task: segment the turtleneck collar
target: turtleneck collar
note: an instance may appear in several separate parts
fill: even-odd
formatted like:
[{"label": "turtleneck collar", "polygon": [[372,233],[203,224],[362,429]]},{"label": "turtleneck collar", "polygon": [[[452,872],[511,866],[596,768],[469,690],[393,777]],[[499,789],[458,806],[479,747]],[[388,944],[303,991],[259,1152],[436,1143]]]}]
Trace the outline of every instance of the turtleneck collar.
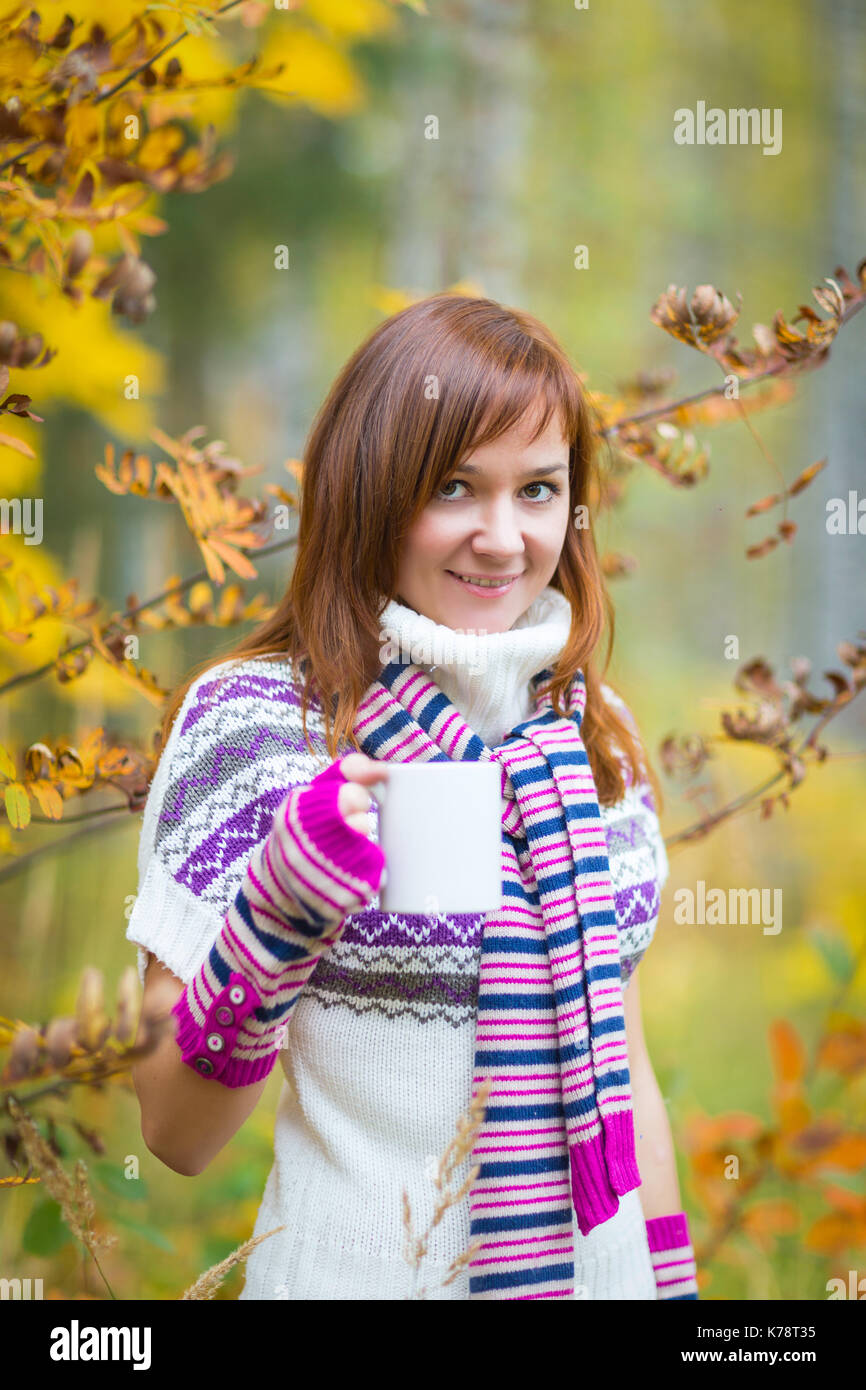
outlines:
[{"label": "turtleneck collar", "polygon": [[427,671],[470,726],[491,748],[498,746],[511,729],[534,713],[528,682],[538,672],[553,665],[567,642],[571,625],[571,607],[564,595],[548,585],[508,631],[497,633],[477,633],[455,630],[435,622],[394,598],[381,611],[380,628],[384,642],[391,643],[391,660],[409,661]]}]

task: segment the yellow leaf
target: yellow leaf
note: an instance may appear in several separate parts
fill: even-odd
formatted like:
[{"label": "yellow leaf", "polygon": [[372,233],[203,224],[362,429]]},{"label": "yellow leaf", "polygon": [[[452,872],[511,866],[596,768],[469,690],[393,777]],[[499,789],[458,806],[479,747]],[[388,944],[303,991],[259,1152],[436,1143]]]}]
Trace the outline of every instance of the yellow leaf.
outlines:
[{"label": "yellow leaf", "polygon": [[24,441],[8,434],[0,432],[0,444],[13,449],[29,458],[36,459],[35,451]]},{"label": "yellow leaf", "polygon": [[30,789],[38,803],[44,815],[53,820],[61,820],[63,812],[63,800],[57,788],[49,782],[44,780],[38,780],[30,783]]},{"label": "yellow leaf", "polygon": [[396,17],[392,8],[378,0],[306,0],[305,11],[318,25],[335,36],[347,39],[359,39],[390,31],[396,25]]},{"label": "yellow leaf", "polygon": [[212,591],[210,585],[204,581],[199,581],[191,588],[189,596],[189,610],[194,613],[207,611],[212,605]]},{"label": "yellow leaf", "polygon": [[245,82],[252,87],[260,86],[265,96],[278,94],[303,103],[330,116],[343,116],[358,108],[363,98],[363,88],[348,58],[333,44],[322,37],[303,29],[282,25],[271,30],[261,52],[261,67],[266,70],[282,62],[285,66],[279,74],[263,77],[259,84],[254,73]]},{"label": "yellow leaf", "polygon": [[[37,298],[33,294],[29,276],[8,276],[3,285],[3,318],[27,324],[29,332],[40,332],[57,355],[34,375],[35,412],[44,415],[43,407],[50,401],[67,401],[92,414],[110,430],[122,436],[136,436],[147,431],[153,420],[151,398],[165,387],[165,362],[161,355],[143,343],[139,334],[119,327],[118,317],[112,314],[111,300],[103,301],[87,296],[77,305],[53,287]],[[118,386],[118,363],[123,363],[122,388],[128,376],[136,379],[139,398],[127,398]]]},{"label": "yellow leaf", "polygon": [[185,137],[182,127],[174,126],[163,126],[147,134],[139,149],[137,162],[142,169],[152,171],[160,169],[170,162],[175,153],[184,145]]},{"label": "yellow leaf", "polygon": [[242,578],[249,579],[256,578],[258,573],[254,566],[242,552],[221,541],[210,538],[208,544],[216,554],[222,558],[229,567]]},{"label": "yellow leaf", "polygon": [[92,105],[85,102],[78,102],[66,113],[66,129],[67,143],[76,153],[87,149],[101,157],[104,153],[103,124],[105,107]]},{"label": "yellow leaf", "polygon": [[9,782],[4,791],[6,812],[10,823],[15,829],[23,829],[30,823],[31,815],[30,802],[25,788],[20,782]]}]

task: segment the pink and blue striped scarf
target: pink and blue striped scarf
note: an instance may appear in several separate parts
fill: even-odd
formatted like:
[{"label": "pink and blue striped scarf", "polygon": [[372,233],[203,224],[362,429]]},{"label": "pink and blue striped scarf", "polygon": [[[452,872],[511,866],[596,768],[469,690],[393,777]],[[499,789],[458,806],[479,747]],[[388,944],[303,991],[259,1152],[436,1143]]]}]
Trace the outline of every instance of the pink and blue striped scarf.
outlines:
[{"label": "pink and blue striped scarf", "polygon": [[606,842],[594,780],[580,731],[587,696],[583,673],[578,670],[567,692],[568,717],[558,719],[548,695],[538,688],[553,672],[545,669],[532,678],[535,715],[514,727],[500,746],[490,750],[425,670],[396,661],[385,666],[358,708],[354,731],[364,752],[384,761],[495,760],[502,766],[503,902],[500,911],[486,914],[482,930],[473,1095],[487,1078],[493,1083],[470,1161],[480,1169],[470,1192],[470,1241],[480,1242],[469,1261],[470,1299],[572,1298],[574,1271],[572,1208],[583,1235],[616,1213],[619,1197],[640,1185],[635,1149],[616,916]]}]

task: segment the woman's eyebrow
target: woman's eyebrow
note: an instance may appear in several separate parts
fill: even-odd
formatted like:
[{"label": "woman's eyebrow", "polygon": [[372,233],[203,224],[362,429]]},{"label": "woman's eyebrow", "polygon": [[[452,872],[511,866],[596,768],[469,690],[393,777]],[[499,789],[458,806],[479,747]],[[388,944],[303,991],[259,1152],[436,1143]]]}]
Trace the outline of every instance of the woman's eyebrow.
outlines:
[{"label": "woman's eyebrow", "polygon": [[[561,463],[556,463],[548,465],[541,465],[524,471],[524,476],[530,476],[547,475],[559,471],[567,471],[567,464]],[[476,465],[467,463],[458,465],[456,472],[465,472],[471,474],[478,474],[483,471]]]}]

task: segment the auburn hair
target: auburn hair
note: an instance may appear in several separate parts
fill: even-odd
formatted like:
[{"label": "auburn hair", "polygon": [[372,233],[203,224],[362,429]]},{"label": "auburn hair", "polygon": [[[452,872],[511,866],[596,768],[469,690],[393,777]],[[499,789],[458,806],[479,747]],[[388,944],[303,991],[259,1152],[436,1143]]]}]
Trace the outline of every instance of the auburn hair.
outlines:
[{"label": "auburn hair", "polygon": [[[417,301],[383,321],[345,362],[313,421],[304,449],[296,556],[288,586],[270,616],[222,656],[213,656],[192,671],[170,696],[162,726],[162,748],[190,685],[214,664],[236,658],[292,659],[299,676],[303,730],[308,747],[307,712],[312,704],[321,711],[329,755],[336,760],[343,742],[361,751],[353,730],[358,705],[381,670],[381,608],[394,595],[401,542],[412,523],[469,452],[504,433],[532,408],[540,406],[536,440],[556,410],[569,448],[570,518],[581,508],[581,525],[569,524],[552,586],[566,596],[572,611],[571,631],[547,684],[554,710],[562,718],[567,688],[579,668],[583,671],[587,695],[582,731],[601,804],[612,805],[626,792],[625,770],[635,780],[648,779],[661,806],[661,789],[634,722],[605,699],[600,687],[611,658],[615,628],[614,612],[596,551],[591,515],[602,494],[596,459],[598,438],[594,409],[562,347],[547,328],[533,316],[486,298],[443,292]],[[606,624],[609,637],[600,675],[592,661]]]}]

